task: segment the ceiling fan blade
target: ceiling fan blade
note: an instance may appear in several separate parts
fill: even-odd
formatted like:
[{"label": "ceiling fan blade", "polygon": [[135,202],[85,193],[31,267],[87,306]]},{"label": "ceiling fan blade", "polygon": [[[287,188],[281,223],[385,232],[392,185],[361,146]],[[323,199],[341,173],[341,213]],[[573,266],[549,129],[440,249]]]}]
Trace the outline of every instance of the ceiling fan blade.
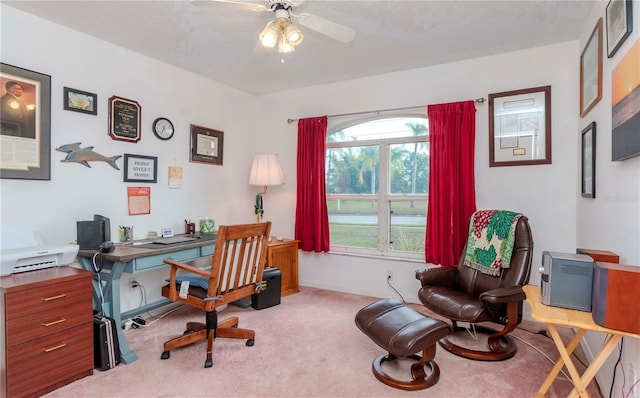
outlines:
[{"label": "ceiling fan blade", "polygon": [[344,43],[348,43],[354,40],[356,32],[352,29],[317,16],[306,13],[302,13],[298,15],[291,14],[301,25]]},{"label": "ceiling fan blade", "polygon": [[223,0],[192,0],[191,3],[196,6],[207,6],[222,7],[240,9],[244,9],[258,12],[263,11],[271,11],[266,8],[264,1],[245,1]]}]

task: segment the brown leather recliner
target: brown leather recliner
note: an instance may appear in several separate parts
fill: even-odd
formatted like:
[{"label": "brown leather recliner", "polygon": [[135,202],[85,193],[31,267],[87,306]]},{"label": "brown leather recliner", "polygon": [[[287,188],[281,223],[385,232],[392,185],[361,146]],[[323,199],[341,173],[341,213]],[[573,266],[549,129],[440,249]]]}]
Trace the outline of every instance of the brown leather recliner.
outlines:
[{"label": "brown leather recliner", "polygon": [[416,271],[416,277],[422,284],[418,296],[423,305],[432,311],[451,320],[454,331],[466,330],[458,326],[456,322],[465,322],[473,324],[481,322],[489,322],[504,325],[501,331],[486,327],[474,325],[477,331],[489,335],[487,340],[489,351],[481,351],[463,347],[452,342],[450,336],[442,338],[438,343],[445,349],[457,355],[474,360],[496,361],[508,359],[515,355],[517,347],[514,341],[507,334],[514,330],[522,319],[522,304],[525,297],[522,287],[529,282],[533,251],[533,241],[528,219],[522,215],[517,222],[515,229],[515,241],[509,268],[503,268],[500,276],[492,276],[482,273],[463,264],[465,248],[458,265],[454,267],[436,267]]}]

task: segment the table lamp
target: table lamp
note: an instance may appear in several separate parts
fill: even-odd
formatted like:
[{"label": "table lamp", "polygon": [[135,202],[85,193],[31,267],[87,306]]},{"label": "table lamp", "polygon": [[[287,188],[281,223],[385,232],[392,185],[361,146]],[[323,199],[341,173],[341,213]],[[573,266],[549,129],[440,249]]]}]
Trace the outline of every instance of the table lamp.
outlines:
[{"label": "table lamp", "polygon": [[249,181],[249,185],[264,186],[264,191],[257,194],[254,208],[258,223],[261,219],[264,213],[263,202],[263,195],[267,193],[268,186],[275,185],[284,185],[284,178],[279,158],[277,154],[256,154],[254,157],[251,169]]}]

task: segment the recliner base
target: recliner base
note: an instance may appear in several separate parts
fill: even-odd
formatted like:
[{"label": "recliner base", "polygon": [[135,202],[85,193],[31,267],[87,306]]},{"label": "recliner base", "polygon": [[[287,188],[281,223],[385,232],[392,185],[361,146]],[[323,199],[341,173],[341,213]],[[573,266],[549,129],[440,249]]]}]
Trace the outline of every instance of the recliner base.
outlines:
[{"label": "recliner base", "polygon": [[[480,333],[489,335],[487,342],[489,346],[489,351],[475,350],[458,345],[450,341],[449,336],[445,336],[438,341],[441,347],[455,355],[469,359],[483,361],[500,361],[508,359],[514,356],[517,351],[517,346],[514,340],[509,336],[503,333],[505,331],[499,332],[490,328],[476,325],[475,330]],[[466,329],[459,327],[454,327],[454,333],[461,331],[466,331]]]},{"label": "recliner base", "polygon": [[[391,377],[382,370],[382,362],[396,360],[399,358],[391,354],[381,354],[375,359],[372,365],[372,370],[376,379],[391,387],[409,391],[419,390],[428,388],[436,384],[439,379],[440,371],[437,363],[433,360],[435,356],[435,344],[423,351],[422,356],[416,354],[406,357],[419,361],[411,365],[411,369],[412,381],[399,380]],[[431,370],[428,375],[425,371],[425,366]]]}]

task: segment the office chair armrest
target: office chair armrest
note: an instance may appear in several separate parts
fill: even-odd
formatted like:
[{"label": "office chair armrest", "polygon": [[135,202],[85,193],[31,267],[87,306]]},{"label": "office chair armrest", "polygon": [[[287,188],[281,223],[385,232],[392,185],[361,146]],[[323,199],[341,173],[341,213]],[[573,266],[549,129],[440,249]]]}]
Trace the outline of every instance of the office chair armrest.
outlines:
[{"label": "office chair armrest", "polygon": [[200,268],[190,265],[190,264],[178,262],[170,259],[164,259],[164,263],[172,267],[171,274],[171,279],[174,280],[175,270],[179,269],[202,276],[208,278],[211,276],[209,270],[204,270]]},{"label": "office chair armrest", "polygon": [[509,286],[495,289],[482,293],[479,297],[482,301],[491,304],[502,304],[511,302],[524,301],[526,297],[522,289],[522,286]]},{"label": "office chair armrest", "polygon": [[420,280],[422,286],[432,285],[453,287],[455,283],[457,274],[457,269],[454,267],[433,267],[429,268],[416,270],[415,278]]}]

